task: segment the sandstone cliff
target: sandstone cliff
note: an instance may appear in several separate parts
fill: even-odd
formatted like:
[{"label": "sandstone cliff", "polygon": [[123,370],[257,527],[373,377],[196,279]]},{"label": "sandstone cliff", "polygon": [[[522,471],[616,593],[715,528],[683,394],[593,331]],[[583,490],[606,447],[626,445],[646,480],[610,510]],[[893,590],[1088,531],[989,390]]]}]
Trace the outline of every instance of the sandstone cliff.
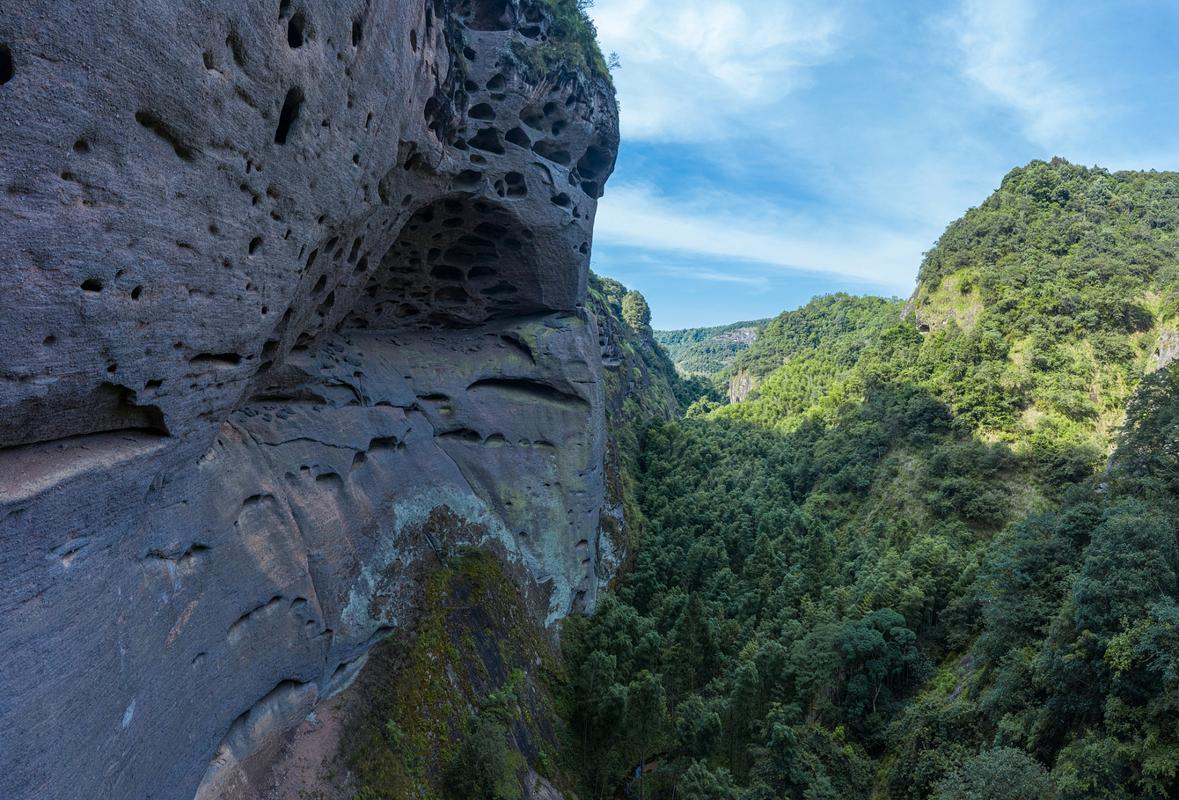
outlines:
[{"label": "sandstone cliff", "polygon": [[549,6],[538,0],[301,0],[74,4],[31,0],[0,15],[0,234],[5,278],[0,303],[0,796],[7,798],[211,798],[235,780],[235,766],[356,676],[371,647],[410,620],[423,566],[473,546],[505,561],[537,619],[547,623],[593,603],[610,570],[599,566],[599,535],[605,502],[602,366],[597,321],[583,306],[595,207],[617,152],[617,113],[608,81],[591,70],[562,67]]}]

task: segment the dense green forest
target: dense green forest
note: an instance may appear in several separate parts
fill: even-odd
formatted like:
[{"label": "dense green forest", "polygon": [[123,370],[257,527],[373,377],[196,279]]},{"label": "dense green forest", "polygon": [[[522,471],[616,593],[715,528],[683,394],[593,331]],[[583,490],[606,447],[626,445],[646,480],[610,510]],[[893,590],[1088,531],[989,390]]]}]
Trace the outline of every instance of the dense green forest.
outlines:
[{"label": "dense green forest", "polygon": [[949,228],[924,260],[911,302],[834,295],[778,317],[725,369],[750,375],[755,388],[743,402],[720,406],[714,392],[692,403],[687,418],[646,429],[636,465],[638,544],[622,577],[592,617],[569,619],[562,632],[568,741],[559,759],[582,800],[626,796],[683,800],[889,798],[1165,798],[1179,796],[1179,374],[1163,363],[1179,310],[1179,174],[1113,173],[1053,160],[1015,169],[992,196]]}]

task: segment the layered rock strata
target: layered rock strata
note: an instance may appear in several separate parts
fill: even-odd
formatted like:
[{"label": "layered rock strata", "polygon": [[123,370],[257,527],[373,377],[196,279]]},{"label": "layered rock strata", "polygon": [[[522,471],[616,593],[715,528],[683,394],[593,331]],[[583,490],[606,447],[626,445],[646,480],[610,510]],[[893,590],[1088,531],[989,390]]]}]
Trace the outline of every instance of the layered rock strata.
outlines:
[{"label": "layered rock strata", "polygon": [[552,64],[551,11],[534,0],[367,0],[240,2],[65,3],[31,0],[0,15],[0,321],[0,796],[7,798],[180,798],[224,796],[239,764],[356,676],[370,647],[412,618],[416,579],[423,565],[473,546],[493,551],[507,563],[542,623],[591,605],[606,574],[598,564],[604,491],[601,359],[596,319],[583,308],[594,212],[617,147],[616,107],[607,81]]}]

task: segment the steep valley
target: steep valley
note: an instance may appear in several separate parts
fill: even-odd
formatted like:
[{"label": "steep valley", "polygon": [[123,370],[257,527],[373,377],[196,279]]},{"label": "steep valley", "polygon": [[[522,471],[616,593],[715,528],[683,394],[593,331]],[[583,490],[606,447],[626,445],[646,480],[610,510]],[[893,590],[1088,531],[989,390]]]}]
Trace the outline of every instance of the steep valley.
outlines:
[{"label": "steep valley", "polygon": [[0,356],[0,798],[7,800],[1070,800],[1179,797],[1179,181],[1176,172],[1112,172],[1055,159],[1018,167],[932,245],[908,299],[830,293],[771,319],[655,332],[645,296],[591,269],[595,216],[619,155],[619,103],[584,2],[577,0],[375,0],[77,3],[31,0],[0,13],[0,242],[4,256]]},{"label": "steep valley", "polygon": [[[926,257],[911,300],[828,295],[768,322],[754,343],[713,374],[713,390],[691,405],[685,420],[653,425],[645,434],[636,491],[644,524],[633,563],[592,617],[567,620],[562,639],[573,692],[573,758],[583,796],[608,796],[623,774],[630,792],[656,798],[911,798],[962,799],[1172,797],[1179,788],[1176,610],[1179,597],[1175,447],[1179,406],[1172,342],[1179,324],[1179,174],[1111,173],[1054,160],[1013,170],[996,193],[952,225]],[[740,375],[750,389],[739,402],[720,403],[716,390]]]}]

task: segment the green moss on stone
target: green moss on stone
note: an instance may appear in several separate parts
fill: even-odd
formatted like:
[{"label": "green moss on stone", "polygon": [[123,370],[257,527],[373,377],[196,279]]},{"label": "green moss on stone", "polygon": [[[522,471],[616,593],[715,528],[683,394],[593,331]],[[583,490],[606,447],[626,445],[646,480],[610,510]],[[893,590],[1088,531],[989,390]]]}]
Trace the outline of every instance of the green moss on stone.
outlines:
[{"label": "green moss on stone", "polygon": [[448,765],[454,764],[478,714],[488,704],[503,704],[497,697],[518,680],[520,699],[505,722],[509,733],[511,771],[522,776],[530,762],[536,770],[542,751],[558,749],[562,718],[553,709],[550,675],[561,668],[537,622],[529,614],[518,588],[494,556],[471,552],[434,567],[424,579],[418,604],[421,614],[410,637],[377,647],[355,690],[362,710],[345,740],[345,748],[364,798],[438,800],[452,796],[446,781]]}]

